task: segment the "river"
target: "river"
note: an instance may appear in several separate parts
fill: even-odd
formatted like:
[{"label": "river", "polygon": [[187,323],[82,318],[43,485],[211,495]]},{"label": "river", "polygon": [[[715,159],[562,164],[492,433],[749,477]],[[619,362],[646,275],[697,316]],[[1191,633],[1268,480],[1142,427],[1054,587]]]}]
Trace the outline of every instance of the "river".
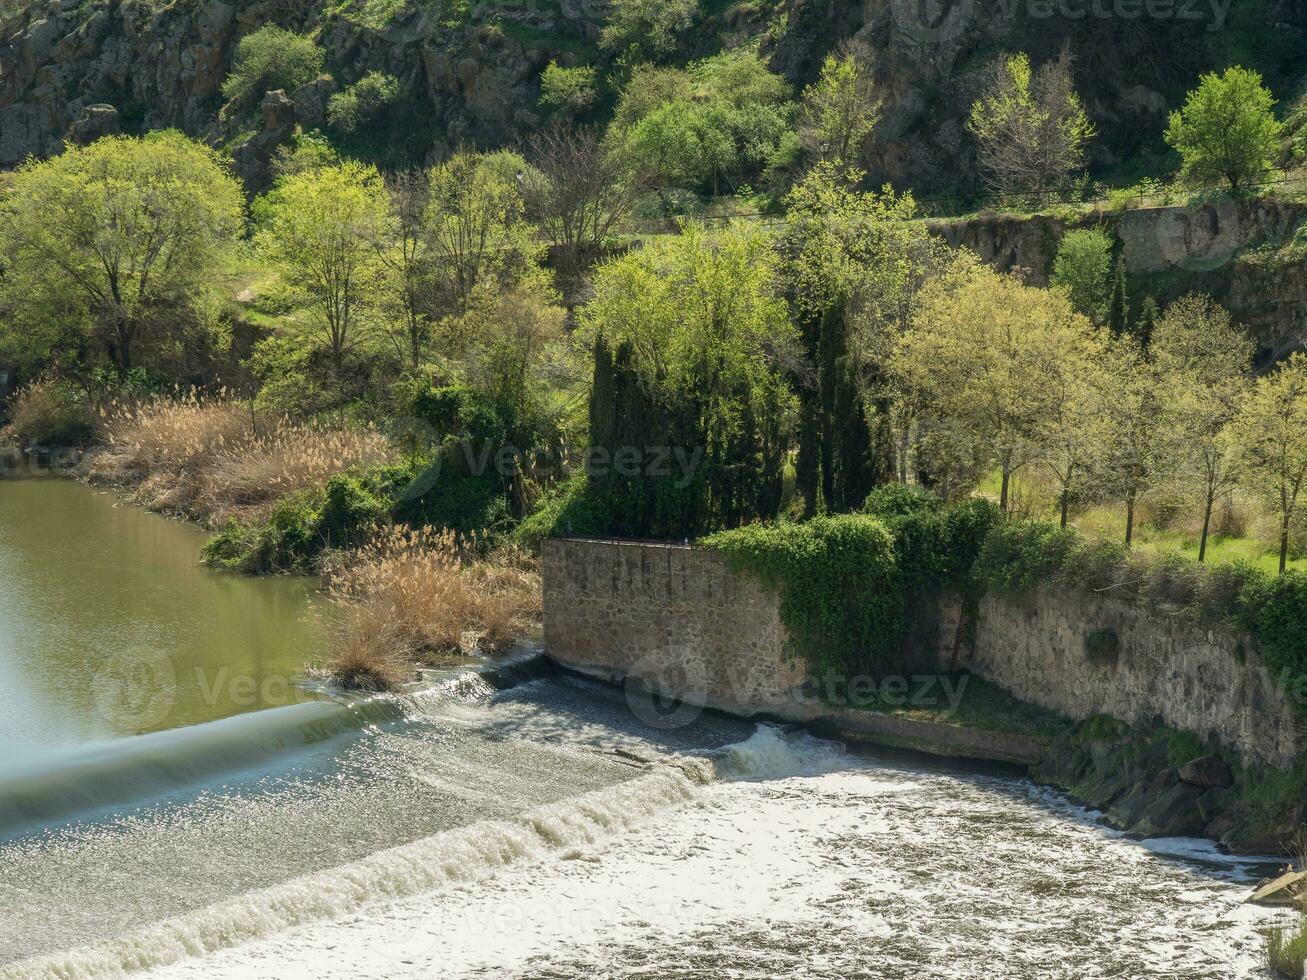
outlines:
[{"label": "river", "polygon": [[[303,675],[321,645],[310,582],[232,578],[197,567],[198,532],[64,481],[0,482],[0,673],[8,706],[0,726],[0,977],[679,977],[688,978],[1253,977],[1263,975],[1261,928],[1285,915],[1239,904],[1267,864],[1224,856],[1198,840],[1132,841],[1099,825],[1094,816],[1013,773],[965,769],[892,754],[856,754],[803,733],[708,713],[674,731],[647,727],[615,688],[542,669],[525,655],[489,675],[465,665],[431,673],[423,687],[399,696],[335,697]],[[252,683],[214,685],[221,670]],[[98,680],[111,662],[109,696]]]}]

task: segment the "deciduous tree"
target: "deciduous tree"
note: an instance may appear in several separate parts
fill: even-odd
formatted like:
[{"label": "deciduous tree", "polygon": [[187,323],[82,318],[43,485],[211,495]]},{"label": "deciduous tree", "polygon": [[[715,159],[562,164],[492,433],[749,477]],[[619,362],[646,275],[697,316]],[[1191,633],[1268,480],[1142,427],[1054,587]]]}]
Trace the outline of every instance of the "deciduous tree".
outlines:
[{"label": "deciduous tree", "polygon": [[1011,477],[1024,466],[1045,456],[1046,428],[1071,352],[1081,351],[1094,335],[1092,324],[1073,310],[1062,294],[1030,287],[980,264],[974,256],[963,252],[944,276],[924,287],[909,329],[898,343],[892,367],[901,387],[917,393],[932,424],[952,436],[959,453],[970,452],[976,445],[986,447],[1000,474],[1000,507],[1007,511]]},{"label": "deciduous tree", "polygon": [[348,160],[336,166],[307,171],[281,178],[267,197],[266,220],[255,238],[261,253],[277,267],[285,282],[305,299],[313,312],[313,324],[325,344],[338,380],[342,375],[345,358],[368,323],[385,281],[383,265],[375,244],[389,238],[391,226],[390,202],[382,178],[374,167]]},{"label": "deciduous tree", "polygon": [[537,264],[541,251],[535,230],[526,219],[523,186],[527,180],[527,164],[520,156],[506,152],[482,155],[462,150],[431,170],[429,200],[424,218],[435,278],[443,305],[452,312],[462,311],[477,288],[495,289],[511,283]]},{"label": "deciduous tree", "polygon": [[1107,320],[1112,293],[1111,239],[1100,229],[1076,229],[1066,233],[1059,244],[1050,280],[1052,285],[1066,289],[1073,309],[1100,325]]},{"label": "deciduous tree", "polygon": [[1274,99],[1257,72],[1236,66],[1219,75],[1213,72],[1203,76],[1197,89],[1189,93],[1183,108],[1171,114],[1165,140],[1180,153],[1182,160],[1181,175],[1197,183],[1221,180],[1234,192],[1265,175],[1278,149],[1284,126],[1273,115]]},{"label": "deciduous tree", "polygon": [[1204,515],[1197,560],[1204,561],[1214,503],[1232,491],[1237,485],[1237,455],[1230,428],[1249,387],[1254,345],[1246,333],[1232,325],[1229,314],[1205,296],[1191,293],[1170,305],[1155,327],[1150,352],[1154,360],[1163,396],[1164,430],[1172,448],[1169,464],[1181,487],[1197,495]]},{"label": "deciduous tree", "polygon": [[103,334],[114,364],[124,372],[134,365],[134,345],[141,331],[154,320],[174,318],[179,309],[192,309],[211,286],[220,263],[243,229],[244,203],[240,187],[210,149],[174,131],[163,131],[143,138],[107,137],[85,147],[70,147],[56,158],[24,164],[5,185],[0,200],[0,251],[4,258],[7,293],[18,323],[36,328],[45,316],[70,317]]},{"label": "deciduous tree", "polygon": [[1166,433],[1162,413],[1162,396],[1155,365],[1149,360],[1135,338],[1125,335],[1111,338],[1101,382],[1099,403],[1104,423],[1108,428],[1103,454],[1096,466],[1095,480],[1099,490],[1126,503],[1125,544],[1132,545],[1137,505],[1142,496],[1156,485],[1166,467]]},{"label": "deciduous tree", "polygon": [[620,150],[606,143],[596,132],[560,124],[547,129],[533,137],[530,144],[533,166],[523,185],[528,212],[560,254],[561,264],[566,272],[574,276],[597,256],[604,242],[629,211],[646,183]]},{"label": "deciduous tree", "polygon": [[977,142],[978,158],[990,187],[1002,194],[1024,193],[1047,194],[1083,165],[1085,147],[1095,132],[1074,89],[1069,56],[1065,53],[1034,72],[1024,52],[1008,58],[995,66],[983,96],[973,104],[968,127]]},{"label": "deciduous tree", "polygon": [[1236,417],[1233,430],[1249,487],[1259,493],[1274,510],[1279,522],[1279,571],[1286,571],[1290,530],[1299,513],[1302,492],[1307,481],[1307,355],[1294,353],[1268,374],[1258,378]]},{"label": "deciduous tree", "polygon": [[827,55],[817,81],[804,90],[798,121],[798,133],[809,152],[818,160],[834,160],[856,165],[868,140],[880,117],[881,105],[876,97],[872,69],[864,49],[846,46],[839,54]]}]

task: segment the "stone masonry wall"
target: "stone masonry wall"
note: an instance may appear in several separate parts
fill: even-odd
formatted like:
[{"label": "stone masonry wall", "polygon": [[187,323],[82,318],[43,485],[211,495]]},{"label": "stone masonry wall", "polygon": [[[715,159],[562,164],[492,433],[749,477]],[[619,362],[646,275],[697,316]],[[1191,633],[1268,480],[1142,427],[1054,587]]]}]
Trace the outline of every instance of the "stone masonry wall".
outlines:
[{"label": "stone masonry wall", "polygon": [[[1020,599],[988,596],[980,601],[971,654],[962,653],[961,665],[1023,699],[1079,720],[1102,713],[1130,723],[1146,723],[1159,718],[1167,725],[1215,740],[1249,760],[1284,767],[1293,763],[1299,741],[1296,717],[1281,680],[1263,669],[1252,644],[1225,630],[1211,628],[1121,601],[1041,590]],[[1119,645],[1115,657],[1090,656],[1086,637],[1093,630],[1114,630]]]},{"label": "stone masonry wall", "polygon": [[777,596],[751,577],[732,573],[717,553],[685,546],[601,540],[555,539],[544,541],[542,552],[545,652],[562,665],[618,682],[632,675],[653,689],[742,714],[765,712],[785,714],[792,692],[806,677],[806,663],[787,656]]}]

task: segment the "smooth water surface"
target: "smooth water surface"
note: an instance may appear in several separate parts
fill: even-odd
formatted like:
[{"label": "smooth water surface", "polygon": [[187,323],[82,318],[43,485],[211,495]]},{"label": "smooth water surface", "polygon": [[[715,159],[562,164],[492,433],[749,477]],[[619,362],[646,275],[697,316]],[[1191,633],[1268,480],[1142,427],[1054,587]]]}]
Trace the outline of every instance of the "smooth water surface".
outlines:
[{"label": "smooth water surface", "polygon": [[94,741],[191,725],[309,697],[299,685],[306,661],[321,655],[310,580],[287,578],[249,579],[205,568],[198,561],[205,534],[198,528],[123,504],[116,497],[61,478],[0,480],[0,682],[5,708],[0,713],[0,774],[9,766],[30,763],[38,754]]}]

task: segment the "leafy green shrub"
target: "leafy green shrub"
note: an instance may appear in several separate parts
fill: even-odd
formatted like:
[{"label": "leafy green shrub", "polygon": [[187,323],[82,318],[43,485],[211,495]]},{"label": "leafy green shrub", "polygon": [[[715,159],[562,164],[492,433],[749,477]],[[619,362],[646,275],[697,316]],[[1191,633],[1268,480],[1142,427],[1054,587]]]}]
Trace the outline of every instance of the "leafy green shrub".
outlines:
[{"label": "leafy green shrub", "polygon": [[541,75],[539,101],[542,106],[562,116],[576,116],[582,114],[592,106],[596,97],[596,69],[591,66],[564,67],[552,60]]},{"label": "leafy green shrub", "polygon": [[561,536],[599,536],[605,534],[610,526],[607,510],[591,491],[584,470],[579,470],[567,480],[543,494],[535,508],[515,529],[514,538],[518,543],[532,551],[537,551],[545,538]]},{"label": "leafy green shrub", "polygon": [[1307,675],[1307,573],[1292,571],[1282,575],[1272,577],[1264,573],[1247,579],[1240,594],[1241,617],[1252,629],[1267,668],[1275,674],[1286,670],[1295,676]]},{"label": "leafy green shrub", "polygon": [[321,551],[323,545],[318,533],[320,506],[314,493],[303,493],[286,498],[279,502],[265,521],[251,524],[230,520],[203,548],[202,559],[208,564],[248,574],[263,574],[277,572],[310,572],[313,558]]},{"label": "leafy green shrub", "polygon": [[758,524],[712,534],[701,543],[724,554],[731,567],[754,575],[780,593],[780,613],[793,648],[817,668],[879,674],[896,670],[905,620],[905,603],[891,534],[882,522],[865,514],[815,518],[805,523]]},{"label": "leafy green shrub", "polygon": [[372,71],[329,99],[327,107],[328,122],[334,129],[347,134],[355,134],[375,127],[382,121],[388,110],[400,100],[402,92],[399,80],[392,75]]},{"label": "leafy green shrub", "polygon": [[1124,544],[1099,538],[1099,540],[1078,540],[1066,554],[1061,572],[1062,581],[1119,599],[1134,595],[1137,585],[1130,572],[1131,552]]},{"label": "leafy green shrub", "polygon": [[52,380],[32,382],[14,394],[9,401],[10,429],[17,442],[22,446],[42,446],[48,448],[64,448],[81,446],[88,442],[93,432],[93,417],[84,393],[67,382]]},{"label": "leafy green shrub", "polygon": [[908,599],[925,598],[942,587],[949,587],[970,596],[977,592],[972,576],[977,557],[990,529],[1000,518],[999,510],[989,501],[977,499],[947,508],[938,498],[921,488],[888,483],[871,491],[864,504],[865,511],[883,520],[893,535],[903,590]]},{"label": "leafy green shrub", "polygon": [[232,72],[223,83],[223,95],[230,102],[244,102],[261,97],[264,92],[280,89],[290,92],[315,79],[321,71],[324,63],[324,52],[309,38],[273,25],[267,25],[243,38],[237,46]]},{"label": "leafy green shrub", "polygon": [[1045,522],[1033,520],[1013,520],[996,523],[987,535],[978,555],[976,569],[977,581],[984,587],[1000,593],[1020,593],[1056,579],[1079,543],[1076,531],[1069,529],[1061,529]]},{"label": "leafy green shrub", "polygon": [[863,512],[885,519],[907,516],[924,512],[933,513],[941,509],[942,503],[938,498],[920,486],[897,483],[882,484],[868,494],[863,506]]},{"label": "leafy green shrub", "polygon": [[265,521],[246,525],[229,521],[205,547],[204,559],[211,564],[248,573],[311,572],[324,549],[353,547],[361,543],[378,528],[395,522],[458,532],[490,548],[512,529],[512,515],[505,495],[495,480],[452,472],[436,458],[414,455],[404,463],[371,467],[360,474],[337,474],[320,490],[282,499]]}]

